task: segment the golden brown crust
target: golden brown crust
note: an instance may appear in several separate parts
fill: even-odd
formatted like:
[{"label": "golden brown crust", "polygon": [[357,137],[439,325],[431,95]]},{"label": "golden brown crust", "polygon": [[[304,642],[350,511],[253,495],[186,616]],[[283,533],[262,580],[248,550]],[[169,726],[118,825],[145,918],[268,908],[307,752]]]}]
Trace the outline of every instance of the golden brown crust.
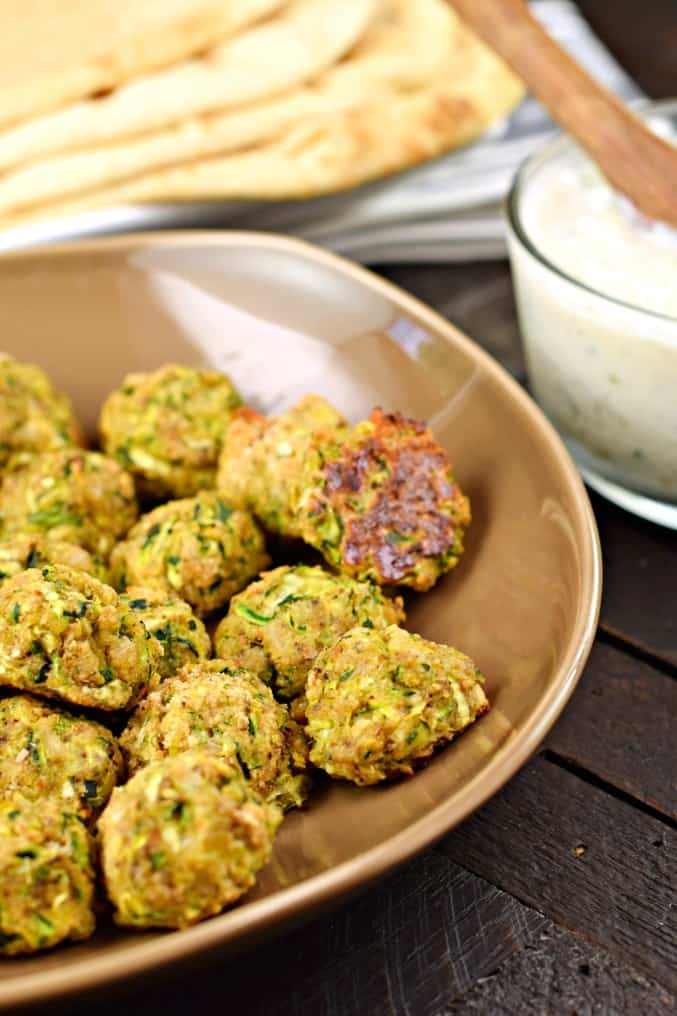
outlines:
[{"label": "golden brown crust", "polygon": [[400,413],[385,414],[377,407],[367,423],[355,429],[353,437],[339,445],[325,460],[321,480],[306,504],[307,518],[326,518],[328,511],[341,523],[340,565],[353,573],[365,574],[383,583],[407,582],[418,588],[427,588],[435,578],[420,572],[421,561],[438,561],[440,572],[453,565],[462,548],[462,532],[470,520],[469,504],[454,479],[446,454],[424,423],[409,419]]}]

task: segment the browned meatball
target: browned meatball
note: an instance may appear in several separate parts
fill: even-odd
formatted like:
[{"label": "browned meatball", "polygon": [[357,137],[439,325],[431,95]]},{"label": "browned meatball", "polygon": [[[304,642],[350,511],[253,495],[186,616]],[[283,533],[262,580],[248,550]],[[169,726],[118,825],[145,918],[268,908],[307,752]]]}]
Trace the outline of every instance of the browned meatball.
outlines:
[{"label": "browned meatball", "polygon": [[316,436],[316,443],[321,441],[321,455],[310,455],[295,510],[302,538],[320,551],[331,564],[356,578],[386,585],[406,585],[418,590],[428,590],[442,574],[455,566],[462,552],[464,530],[470,522],[470,508],[453,475],[447,455],[424,424],[396,413],[387,415],[375,408],[370,418],[346,433],[338,432],[333,440]]}]

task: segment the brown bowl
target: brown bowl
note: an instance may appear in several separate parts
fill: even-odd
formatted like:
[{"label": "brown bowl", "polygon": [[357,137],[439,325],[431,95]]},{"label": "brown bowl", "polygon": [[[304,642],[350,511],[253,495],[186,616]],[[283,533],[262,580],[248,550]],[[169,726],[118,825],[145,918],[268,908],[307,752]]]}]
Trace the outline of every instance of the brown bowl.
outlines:
[{"label": "brown bowl", "polygon": [[489,356],[440,317],[387,282],[340,259],[296,241],[256,233],[184,233],[124,237],[3,258],[0,280],[4,349],[18,357],[39,363],[73,398],[85,426],[93,433],[101,401],[127,371],[153,368],[168,361],[209,365],[229,372],[246,398],[265,411],[276,411],[307,391],[322,393],[354,420],[367,415],[375,403],[427,419],[450,455],[463,488],[471,497],[474,518],[461,564],[428,594],[410,598],[408,625],[425,636],[453,644],[474,658],[486,675],[492,711],[410,780],[365,791],[337,783],[321,787],[306,811],[292,814],[284,823],[272,861],[246,902],[218,917],[183,932],[139,934],[103,927],[91,941],[32,958],[1,960],[0,1006],[9,1007],[80,991],[185,960],[214,947],[241,949],[386,872],[466,818],[518,770],[539,745],[574,689],[593,640],[600,602],[601,568],[597,532],[585,489],[558,436],[532,401]]}]

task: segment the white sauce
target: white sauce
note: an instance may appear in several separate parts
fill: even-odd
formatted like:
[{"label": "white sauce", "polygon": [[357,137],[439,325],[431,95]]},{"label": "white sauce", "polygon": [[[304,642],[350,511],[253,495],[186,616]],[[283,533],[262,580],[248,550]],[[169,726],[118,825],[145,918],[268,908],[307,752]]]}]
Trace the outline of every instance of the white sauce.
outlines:
[{"label": "white sauce", "polygon": [[596,169],[572,145],[528,171],[523,183],[518,210],[523,231],[544,259],[595,292],[582,288],[541,264],[510,234],[510,253],[531,388],[540,404],[570,443],[578,460],[592,470],[634,490],[677,501],[677,230],[646,221],[609,187]]},{"label": "white sauce", "polygon": [[612,190],[595,166],[587,161],[575,167],[566,165],[555,175],[541,174],[525,198],[522,208],[522,221],[527,235],[548,260],[567,274],[605,295],[653,312],[677,318],[677,230],[667,225],[648,221],[625,199]]}]

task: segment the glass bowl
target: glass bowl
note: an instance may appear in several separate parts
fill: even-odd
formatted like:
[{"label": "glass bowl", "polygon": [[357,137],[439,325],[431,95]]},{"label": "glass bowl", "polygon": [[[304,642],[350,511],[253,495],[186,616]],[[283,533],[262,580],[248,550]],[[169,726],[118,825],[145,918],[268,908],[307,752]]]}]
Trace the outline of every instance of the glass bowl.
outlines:
[{"label": "glass bowl", "polygon": [[[530,198],[574,172],[583,181],[590,161],[569,137],[558,137],[529,159],[518,172],[506,204],[509,252],[531,393],[561,433],[589,486],[624,508],[653,521],[677,529],[677,317],[637,306],[638,270],[623,277],[616,268],[612,241],[600,247],[580,241],[586,230],[571,230],[564,205],[561,230],[569,230],[573,245],[580,243],[580,280],[557,266],[543,236],[537,244],[532,225],[526,225]],[[641,112],[659,132],[677,134],[677,99],[645,106]],[[672,256],[677,266],[677,245],[665,247],[669,275]],[[598,253],[607,258],[606,276],[599,263],[589,266]],[[603,275],[615,295],[610,295],[598,281]],[[677,293],[677,267],[669,286]],[[587,222],[595,238],[596,219]],[[618,297],[627,290],[629,303]],[[644,256],[638,242],[637,258]],[[591,276],[590,285],[581,279]],[[640,270],[648,272],[646,261]]]}]

